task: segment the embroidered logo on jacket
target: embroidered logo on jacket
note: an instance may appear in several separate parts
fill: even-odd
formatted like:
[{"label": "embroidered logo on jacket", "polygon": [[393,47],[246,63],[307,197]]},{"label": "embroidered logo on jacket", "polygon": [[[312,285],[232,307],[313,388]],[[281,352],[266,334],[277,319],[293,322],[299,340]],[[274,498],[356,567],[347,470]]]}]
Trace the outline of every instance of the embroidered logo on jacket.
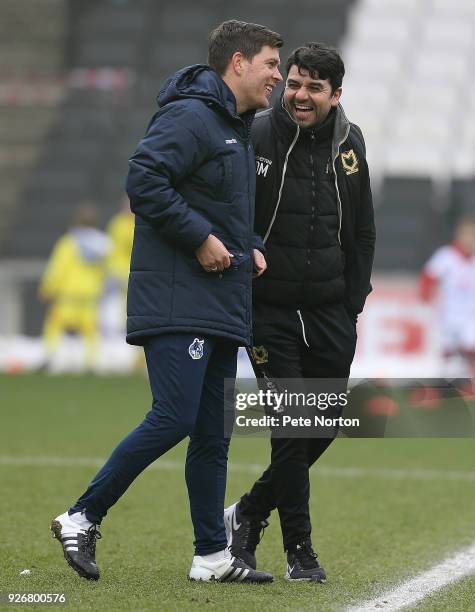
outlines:
[{"label": "embroidered logo on jacket", "polygon": [[225,141],[225,144],[237,144],[237,140],[234,138],[230,139],[226,139]]},{"label": "embroidered logo on jacket", "polygon": [[256,172],[257,176],[263,176],[265,179],[269,167],[272,163],[272,161],[266,158],[260,156],[256,156]]},{"label": "embroidered logo on jacket", "polygon": [[341,157],[343,169],[344,169],[346,174],[350,175],[359,171],[359,167],[358,160],[355,153],[353,149],[349,150],[341,153]]},{"label": "embroidered logo on jacket", "polygon": [[203,350],[204,340],[201,340],[197,338],[195,338],[191,345],[190,345],[188,350],[189,354],[194,360],[201,359],[203,356]]},{"label": "embroidered logo on jacket", "polygon": [[260,365],[264,364],[268,362],[268,353],[267,349],[263,346],[254,346],[251,348],[251,352],[256,365]]}]

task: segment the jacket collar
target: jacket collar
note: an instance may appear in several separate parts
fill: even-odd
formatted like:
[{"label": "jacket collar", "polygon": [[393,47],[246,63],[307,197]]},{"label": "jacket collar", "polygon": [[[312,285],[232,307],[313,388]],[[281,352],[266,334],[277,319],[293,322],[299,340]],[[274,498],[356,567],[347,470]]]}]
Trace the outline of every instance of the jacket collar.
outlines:
[{"label": "jacket collar", "polygon": [[332,109],[327,116],[323,121],[312,128],[308,129],[301,129],[299,137],[307,139],[314,135],[319,143],[326,140],[331,141],[333,137],[336,111]]},{"label": "jacket collar", "polygon": [[339,153],[339,148],[341,145],[348,137],[351,125],[345,114],[345,113],[340,103],[336,109],[335,120],[332,143],[332,159],[335,160]]}]

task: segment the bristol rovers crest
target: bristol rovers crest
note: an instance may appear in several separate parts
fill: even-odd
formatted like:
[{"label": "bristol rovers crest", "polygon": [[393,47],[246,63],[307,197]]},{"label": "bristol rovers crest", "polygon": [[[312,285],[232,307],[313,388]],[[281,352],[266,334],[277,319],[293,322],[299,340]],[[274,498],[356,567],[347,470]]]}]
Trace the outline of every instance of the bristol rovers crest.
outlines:
[{"label": "bristol rovers crest", "polygon": [[188,350],[189,354],[194,360],[201,359],[203,355],[203,350],[204,340],[201,340],[197,338],[195,338],[191,345],[190,345]]}]

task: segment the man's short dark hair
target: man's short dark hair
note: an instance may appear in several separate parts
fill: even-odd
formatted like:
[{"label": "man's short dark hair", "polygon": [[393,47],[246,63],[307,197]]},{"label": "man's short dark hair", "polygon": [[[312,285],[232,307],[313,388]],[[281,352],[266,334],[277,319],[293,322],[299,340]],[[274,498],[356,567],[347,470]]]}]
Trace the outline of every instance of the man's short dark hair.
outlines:
[{"label": "man's short dark hair", "polygon": [[329,80],[333,92],[342,85],[345,69],[343,61],[336,49],[324,43],[318,42],[309,42],[300,47],[296,48],[289,57],[286,64],[286,70],[288,74],[292,66],[296,65],[299,71],[306,70],[312,79],[316,79]]},{"label": "man's short dark hair", "polygon": [[234,20],[224,21],[209,34],[208,57],[208,65],[220,75],[224,74],[229,64],[234,53],[241,52],[248,61],[252,61],[253,57],[261,51],[262,47],[267,45],[272,48],[280,48],[283,44],[283,39],[279,34],[262,25]]}]

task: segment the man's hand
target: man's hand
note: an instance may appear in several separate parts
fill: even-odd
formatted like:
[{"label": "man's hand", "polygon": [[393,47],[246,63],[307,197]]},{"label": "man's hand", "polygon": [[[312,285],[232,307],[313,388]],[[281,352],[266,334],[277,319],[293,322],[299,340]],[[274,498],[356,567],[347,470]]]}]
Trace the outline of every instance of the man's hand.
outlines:
[{"label": "man's hand", "polygon": [[198,260],[201,265],[206,272],[223,272],[224,269],[229,268],[231,263],[230,259],[232,256],[221,241],[213,235],[211,233],[195,252]]},{"label": "man's hand", "polygon": [[254,265],[255,271],[253,276],[256,278],[260,276],[265,272],[267,268],[267,264],[264,256],[258,249],[254,249],[253,252],[254,261]]}]

